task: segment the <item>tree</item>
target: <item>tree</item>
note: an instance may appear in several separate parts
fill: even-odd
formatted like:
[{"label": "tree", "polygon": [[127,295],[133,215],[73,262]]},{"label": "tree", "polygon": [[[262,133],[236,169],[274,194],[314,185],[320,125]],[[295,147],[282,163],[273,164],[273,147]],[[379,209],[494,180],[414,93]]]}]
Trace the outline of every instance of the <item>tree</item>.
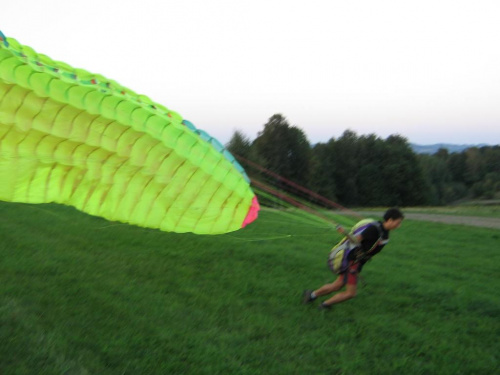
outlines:
[{"label": "tree", "polygon": [[373,134],[359,137],[359,148],[357,156],[360,164],[358,167],[359,171],[357,182],[359,191],[359,205],[387,205],[386,192],[386,185],[384,180],[380,175],[381,171],[384,167],[386,156],[386,148],[385,141]]},{"label": "tree", "polygon": [[483,165],[483,160],[482,160],[480,151],[477,147],[473,147],[466,150],[465,151],[466,158],[465,163],[465,181],[469,186],[479,182],[484,174]]},{"label": "tree", "polygon": [[449,157],[447,161],[447,165],[450,175],[451,179],[455,182],[465,184],[466,157],[466,154],[463,152],[459,153],[452,153]]},{"label": "tree", "polygon": [[334,179],[337,185],[337,192],[338,198],[344,205],[355,205],[359,204],[358,197],[359,197],[358,186],[356,182],[359,171],[358,154],[358,137],[356,133],[350,130],[346,130],[339,139],[335,141],[331,150],[333,159],[335,160],[336,167],[334,173]]},{"label": "tree", "polygon": [[228,151],[235,156],[240,156],[246,159],[248,159],[250,155],[251,142],[243,133],[239,131],[235,131],[232,137],[226,146]]},{"label": "tree", "polygon": [[337,189],[335,179],[337,165],[335,161],[333,150],[335,146],[335,140],[332,138],[328,143],[324,144],[320,143],[316,144],[312,150],[311,173],[311,185],[312,189],[328,199],[336,201],[338,196],[336,195]]},{"label": "tree", "polygon": [[[268,121],[256,139],[251,143],[240,131],[234,134],[227,146],[228,150],[234,154],[242,156],[298,184],[307,186],[329,199],[337,201],[345,205],[380,206],[398,205],[447,204],[465,197],[495,198],[500,196],[500,146],[471,148],[459,153],[451,153],[445,149],[440,149],[433,155],[418,155],[413,152],[406,138],[394,134],[384,140],[374,134],[359,136],[351,130],[346,130],[339,139],[332,138],[326,143],[318,143],[312,149],[304,132],[296,126],[291,126],[282,114],[274,114]],[[258,175],[254,170],[252,175],[258,178],[267,178],[272,184],[281,183],[281,179],[269,178],[266,174]]]},{"label": "tree", "polygon": [[300,129],[294,126],[290,126],[286,118],[279,114],[274,114],[264,126],[264,130],[259,133],[252,146],[262,162],[264,167],[288,179],[300,184],[308,184],[310,175],[311,147],[304,132]]},{"label": "tree", "polygon": [[426,179],[427,183],[431,188],[428,192],[429,196],[429,203],[433,205],[440,205],[448,203],[446,197],[446,187],[451,181],[446,161],[439,157],[435,155],[422,155],[419,157],[420,163]]},{"label": "tree", "polygon": [[428,186],[425,181],[424,174],[416,157],[406,139],[399,136],[391,136],[385,141],[373,134],[359,137],[354,131],[346,130],[338,140],[332,139],[326,144],[317,144],[314,148],[315,164],[314,175],[315,179],[314,186],[318,186],[318,175],[322,181],[319,185],[324,186],[324,181],[335,188],[334,193],[341,203],[347,205],[385,205],[415,205],[428,202]]},{"label": "tree", "polygon": [[391,135],[385,140],[386,148],[385,167],[381,169],[381,173],[386,185],[385,194],[388,200],[387,205],[419,205],[425,203],[425,196],[424,192],[426,185],[423,171],[419,164],[415,154],[412,150],[406,138],[396,135]]}]

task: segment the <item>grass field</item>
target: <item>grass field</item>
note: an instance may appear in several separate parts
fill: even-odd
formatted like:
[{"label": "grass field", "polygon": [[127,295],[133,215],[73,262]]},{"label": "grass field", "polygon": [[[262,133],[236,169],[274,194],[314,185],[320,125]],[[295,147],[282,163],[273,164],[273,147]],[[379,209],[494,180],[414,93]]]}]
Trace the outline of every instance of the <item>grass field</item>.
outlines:
[{"label": "grass field", "polygon": [[325,266],[329,248],[340,238],[332,229],[297,220],[292,216],[263,211],[258,221],[245,229],[228,235],[212,236],[167,233],[114,223],[79,213],[71,208],[52,205],[27,205],[0,203],[0,374],[383,374],[493,374],[499,370],[500,344],[500,325],[499,232],[494,230],[405,220],[401,228],[391,234],[391,244],[364,267],[358,297],[325,312],[300,304],[302,289],[317,287],[333,278]]}]

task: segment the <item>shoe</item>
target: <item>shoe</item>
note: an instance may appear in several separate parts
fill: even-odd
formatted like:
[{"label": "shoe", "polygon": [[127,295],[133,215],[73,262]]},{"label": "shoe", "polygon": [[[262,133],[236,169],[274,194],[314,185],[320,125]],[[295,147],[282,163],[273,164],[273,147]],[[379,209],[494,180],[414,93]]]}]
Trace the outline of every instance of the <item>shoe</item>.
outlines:
[{"label": "shoe", "polygon": [[323,303],[325,302],[321,303],[318,307],[318,310],[322,311],[326,311],[331,310],[332,306],[333,305],[327,305]]},{"label": "shoe", "polygon": [[313,290],[304,290],[303,295],[303,304],[305,304],[310,303],[314,301],[314,298],[311,297]]}]

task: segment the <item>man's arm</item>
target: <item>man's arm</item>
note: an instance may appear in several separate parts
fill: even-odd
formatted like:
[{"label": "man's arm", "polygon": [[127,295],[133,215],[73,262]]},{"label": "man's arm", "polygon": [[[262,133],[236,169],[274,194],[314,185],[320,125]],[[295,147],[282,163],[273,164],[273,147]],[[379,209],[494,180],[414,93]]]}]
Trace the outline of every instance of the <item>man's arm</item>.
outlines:
[{"label": "man's arm", "polygon": [[344,229],[341,225],[337,225],[336,228],[337,231],[341,234],[347,237],[351,242],[353,244],[356,246],[359,246],[362,240],[362,238],[361,234],[356,235],[352,235]]}]

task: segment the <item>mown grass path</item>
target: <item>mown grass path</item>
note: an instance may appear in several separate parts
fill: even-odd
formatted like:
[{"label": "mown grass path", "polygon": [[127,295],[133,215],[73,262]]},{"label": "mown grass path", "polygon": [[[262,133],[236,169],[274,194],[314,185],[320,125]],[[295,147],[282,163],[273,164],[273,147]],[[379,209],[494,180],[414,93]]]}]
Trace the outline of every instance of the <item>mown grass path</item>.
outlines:
[{"label": "mown grass path", "polygon": [[500,229],[500,219],[496,218],[481,217],[473,216],[456,216],[433,214],[407,213],[406,217],[413,220],[426,221],[436,222],[450,224],[459,224],[471,226],[482,227],[496,229]]},{"label": "mown grass path", "polygon": [[[404,214],[407,219],[422,221],[435,222],[449,224],[456,224],[479,227],[496,229],[500,229],[500,218],[473,216],[461,216],[440,214],[420,213],[413,213],[409,212]],[[362,211],[363,212],[356,211],[361,214],[368,216],[382,216],[384,212]]]}]

